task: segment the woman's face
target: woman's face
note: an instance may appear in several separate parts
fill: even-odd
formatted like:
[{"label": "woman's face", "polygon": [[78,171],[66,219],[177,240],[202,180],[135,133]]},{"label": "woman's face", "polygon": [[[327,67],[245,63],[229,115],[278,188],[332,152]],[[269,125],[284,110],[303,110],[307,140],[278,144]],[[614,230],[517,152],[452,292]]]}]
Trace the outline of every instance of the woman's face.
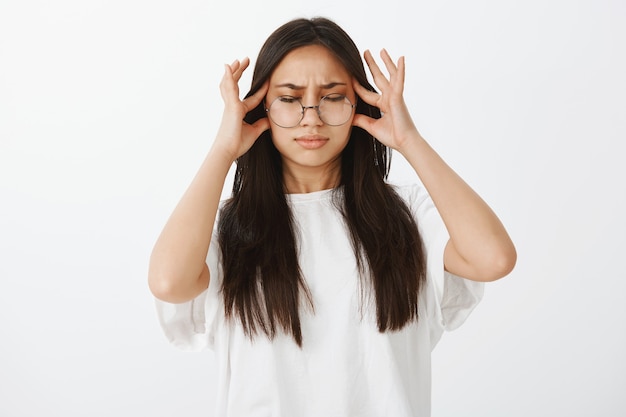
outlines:
[{"label": "woman's face", "polygon": [[[324,46],[312,45],[296,49],[287,54],[271,75],[265,105],[270,108],[270,122],[273,143],[283,157],[283,169],[290,174],[324,172],[328,173],[336,172],[340,165],[340,156],[348,141],[351,130],[354,108],[344,107],[346,122],[337,126],[332,126],[321,120],[315,108],[305,109],[303,117],[294,127],[280,127],[271,117],[277,113],[270,106],[279,96],[287,96],[299,99],[303,106],[319,106],[321,98],[331,94],[345,95],[352,104],[356,104],[356,96],[351,83],[352,78],[343,65]],[[337,112],[327,117],[321,116],[327,121],[337,125]],[[294,100],[285,98],[279,106]],[[337,108],[334,103],[328,107]]]}]

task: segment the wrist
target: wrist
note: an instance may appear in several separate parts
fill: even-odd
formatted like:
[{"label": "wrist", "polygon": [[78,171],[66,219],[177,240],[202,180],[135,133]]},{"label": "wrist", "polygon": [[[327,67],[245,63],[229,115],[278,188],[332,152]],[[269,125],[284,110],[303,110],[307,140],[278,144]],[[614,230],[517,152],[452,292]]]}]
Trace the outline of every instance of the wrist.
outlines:
[{"label": "wrist", "polygon": [[232,150],[225,146],[224,146],[216,139],[209,151],[208,157],[212,159],[216,159],[223,162],[228,164],[228,166],[232,165],[239,156]]},{"label": "wrist", "polygon": [[425,140],[416,129],[405,135],[402,139],[398,141],[398,146],[396,150],[406,157],[411,154],[419,150],[420,147],[427,143]]}]

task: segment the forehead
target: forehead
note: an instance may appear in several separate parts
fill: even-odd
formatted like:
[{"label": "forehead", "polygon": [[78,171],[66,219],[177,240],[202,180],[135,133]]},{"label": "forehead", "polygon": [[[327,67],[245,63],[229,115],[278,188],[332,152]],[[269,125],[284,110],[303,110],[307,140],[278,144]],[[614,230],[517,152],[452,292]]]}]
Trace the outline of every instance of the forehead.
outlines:
[{"label": "forehead", "polygon": [[310,45],[295,49],[286,55],[274,70],[270,78],[271,84],[288,81],[295,84],[304,85],[313,81],[321,83],[340,80],[345,81],[349,79],[350,75],[347,70],[339,60],[335,57],[331,51],[320,45]]}]

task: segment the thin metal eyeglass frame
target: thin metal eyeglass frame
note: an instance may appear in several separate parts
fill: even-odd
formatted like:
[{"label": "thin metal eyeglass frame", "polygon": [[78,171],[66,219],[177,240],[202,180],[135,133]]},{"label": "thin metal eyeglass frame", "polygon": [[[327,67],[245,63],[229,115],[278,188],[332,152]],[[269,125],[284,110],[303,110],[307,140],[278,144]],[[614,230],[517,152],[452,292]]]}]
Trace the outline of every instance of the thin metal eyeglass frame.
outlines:
[{"label": "thin metal eyeglass frame", "polygon": [[[332,96],[343,96],[344,100],[350,103],[351,111],[356,107],[356,104],[353,104],[348,97],[342,94],[333,93],[322,97],[318,105],[314,106],[304,106],[301,101],[301,99],[285,95],[279,96],[275,98],[272,102],[269,107],[265,107],[265,111],[269,118],[278,126],[284,128],[292,128],[298,126],[303,119],[305,115],[306,109],[315,109],[318,116],[323,123],[329,126],[340,126],[346,123],[350,118],[350,116],[343,122],[339,124],[332,124],[328,123],[323,119],[319,108],[323,101],[328,98]],[[271,117],[270,110],[275,101],[283,97],[289,97],[295,99],[300,105],[302,109],[301,113],[300,118],[294,125],[290,126],[284,126],[279,124]]]}]

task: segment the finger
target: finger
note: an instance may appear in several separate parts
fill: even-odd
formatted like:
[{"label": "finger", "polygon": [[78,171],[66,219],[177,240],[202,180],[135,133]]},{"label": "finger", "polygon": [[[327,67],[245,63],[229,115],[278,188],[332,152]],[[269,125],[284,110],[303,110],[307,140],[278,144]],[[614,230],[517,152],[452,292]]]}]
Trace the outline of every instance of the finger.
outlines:
[{"label": "finger", "polygon": [[257,138],[264,132],[269,129],[270,129],[270,125],[269,121],[267,117],[263,117],[252,124],[251,126]]},{"label": "finger", "polygon": [[364,58],[373,77],[375,84],[382,90],[388,85],[388,81],[373,58],[370,51],[366,50],[364,54]]},{"label": "finger", "polygon": [[259,105],[259,103],[263,100],[266,95],[267,91],[269,87],[269,81],[266,81],[255,93],[248,97],[243,100],[243,102],[246,108],[246,112],[254,108]]},{"label": "finger", "polygon": [[387,51],[384,48],[381,52],[381,56],[390,75],[390,83],[394,92],[398,93],[402,93],[403,91],[405,76],[405,59],[402,55],[398,60],[397,64],[394,63]]},{"label": "finger", "polygon": [[390,76],[390,78],[393,78],[397,72],[397,68],[386,49],[382,49],[380,53],[380,55]]},{"label": "finger", "polygon": [[398,61],[398,67],[397,65],[398,70],[397,70],[395,83],[394,87],[396,91],[402,92],[404,86],[406,69],[405,64],[405,57],[401,56]]},{"label": "finger", "polygon": [[368,116],[361,114],[355,114],[352,121],[352,125],[358,127],[359,127],[365,130],[369,133],[372,134],[371,129],[371,125],[376,121]]},{"label": "finger", "polygon": [[219,87],[222,94],[223,97],[225,93],[229,92],[232,88],[233,81],[232,72],[232,65],[224,64],[224,73],[221,80]]},{"label": "finger", "polygon": [[220,83],[220,88],[223,86],[228,86],[232,85],[234,81],[233,76],[233,74],[232,65],[226,64],[224,64],[224,73],[222,79]]},{"label": "finger", "polygon": [[233,75],[232,68],[229,64],[225,64],[225,69],[224,74],[219,86],[220,92],[223,99],[226,103],[231,102],[239,101],[239,88],[238,84]]},{"label": "finger", "polygon": [[237,61],[238,64],[236,68],[233,69],[233,75],[234,79],[238,82],[240,79],[243,73],[247,68],[249,66],[250,62],[249,58],[245,57],[241,62]]},{"label": "finger", "polygon": [[234,60],[230,66],[231,71],[233,72],[237,70],[238,69],[240,65],[240,61],[238,60]]},{"label": "finger", "polygon": [[380,97],[378,93],[370,91],[359,83],[356,79],[353,79],[353,87],[358,96],[369,105],[376,105]]}]

